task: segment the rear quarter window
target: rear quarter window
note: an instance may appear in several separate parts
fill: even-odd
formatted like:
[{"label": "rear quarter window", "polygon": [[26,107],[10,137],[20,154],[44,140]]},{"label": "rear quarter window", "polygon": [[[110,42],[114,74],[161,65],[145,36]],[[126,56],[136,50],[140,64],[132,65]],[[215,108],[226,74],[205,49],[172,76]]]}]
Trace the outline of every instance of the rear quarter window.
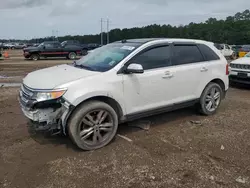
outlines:
[{"label": "rear quarter window", "polygon": [[205,61],[209,61],[218,60],[220,59],[218,55],[209,47],[208,46],[203,44],[199,44],[198,46],[201,52],[204,57]]}]

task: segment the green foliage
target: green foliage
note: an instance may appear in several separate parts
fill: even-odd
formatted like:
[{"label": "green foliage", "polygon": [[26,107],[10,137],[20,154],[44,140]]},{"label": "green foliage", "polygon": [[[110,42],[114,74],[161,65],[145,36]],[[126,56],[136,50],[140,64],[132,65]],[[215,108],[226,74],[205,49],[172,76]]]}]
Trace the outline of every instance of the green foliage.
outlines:
[{"label": "green foliage", "polygon": [[[174,38],[186,38],[201,39],[211,41],[218,43],[239,44],[250,44],[250,10],[246,10],[241,13],[239,12],[232,16],[227,17],[225,20],[218,20],[215,18],[210,18],[206,21],[201,23],[191,23],[187,25],[183,26],[183,25],[177,27],[169,25],[160,25],[154,24],[139,28],[139,27],[120,29],[114,29],[110,31],[110,42],[124,39],[137,38],[149,38],[153,37],[157,38],[161,37]],[[78,40],[84,43],[100,43],[100,33],[95,35],[73,36],[68,35],[68,36],[59,37],[59,41],[70,40]],[[51,37],[49,38],[34,39],[30,42],[41,42],[45,40],[51,40]],[[104,33],[103,39],[106,44],[106,33]]]}]

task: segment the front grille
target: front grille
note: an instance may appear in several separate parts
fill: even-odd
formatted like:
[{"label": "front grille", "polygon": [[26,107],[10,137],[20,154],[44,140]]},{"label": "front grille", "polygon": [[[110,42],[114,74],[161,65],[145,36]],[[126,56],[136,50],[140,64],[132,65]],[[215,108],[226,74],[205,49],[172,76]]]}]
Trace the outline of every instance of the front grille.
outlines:
[{"label": "front grille", "polygon": [[245,78],[241,78],[234,75],[230,75],[232,76],[229,76],[229,79],[234,82],[237,82],[246,84],[250,84],[250,77]]},{"label": "front grille", "polygon": [[230,67],[233,68],[239,69],[250,70],[250,65],[244,64],[232,64],[234,63],[230,64]]},{"label": "front grille", "polygon": [[26,98],[27,99],[31,99],[34,94],[34,92],[28,88],[28,87],[23,84],[21,87],[22,96]]},{"label": "front grille", "polygon": [[20,95],[20,102],[23,107],[31,107],[32,103],[33,105],[34,100],[32,100],[32,98],[34,94],[34,92],[26,86],[24,84],[21,86]]}]

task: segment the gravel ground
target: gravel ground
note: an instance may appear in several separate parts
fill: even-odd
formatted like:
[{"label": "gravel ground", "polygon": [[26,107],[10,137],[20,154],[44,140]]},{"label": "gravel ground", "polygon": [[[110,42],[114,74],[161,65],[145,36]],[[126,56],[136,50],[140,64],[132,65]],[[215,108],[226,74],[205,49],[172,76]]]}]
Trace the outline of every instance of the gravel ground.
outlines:
[{"label": "gravel ground", "polygon": [[[148,187],[160,187],[164,188],[181,187],[187,188],[218,187],[232,188],[236,187],[243,188],[250,188],[250,87],[230,88],[227,96],[216,115],[206,117],[197,115],[192,108],[190,108],[147,118],[119,126],[118,135],[112,143],[105,147],[96,151],[84,152],[76,148],[67,137],[49,135],[34,132],[28,125],[27,121],[21,113],[17,100],[18,88],[5,88],[1,87],[0,93],[0,187],[12,188],[16,187],[25,188],[52,188],[56,187],[65,188],[91,187],[96,188],[129,187],[133,188]],[[0,61],[0,76],[16,76],[12,78],[0,78],[0,83],[7,82],[20,82],[28,72],[45,67],[68,62],[64,60],[53,60],[33,62],[24,60],[16,55],[14,59]],[[142,124],[150,125],[148,132],[135,127]],[[21,53],[15,51],[11,53]]]}]

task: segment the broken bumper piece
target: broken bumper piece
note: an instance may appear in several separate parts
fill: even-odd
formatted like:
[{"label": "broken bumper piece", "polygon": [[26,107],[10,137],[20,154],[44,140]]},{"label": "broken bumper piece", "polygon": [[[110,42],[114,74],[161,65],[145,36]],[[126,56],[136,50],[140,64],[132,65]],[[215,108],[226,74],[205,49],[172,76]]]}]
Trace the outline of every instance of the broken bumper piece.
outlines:
[{"label": "broken bumper piece", "polygon": [[[19,97],[20,106],[23,113],[32,123],[32,126],[34,126],[35,130],[41,131],[50,130],[54,130],[63,131],[64,135],[65,134],[65,128],[67,119],[70,112],[71,106],[70,104],[64,101],[63,103],[59,103],[58,101],[54,101],[50,102],[46,101],[43,103],[36,103],[34,102],[32,106],[28,106],[23,104],[25,102]],[[35,107],[37,106],[41,107],[39,108]],[[43,108],[46,107],[48,108]]]}]

